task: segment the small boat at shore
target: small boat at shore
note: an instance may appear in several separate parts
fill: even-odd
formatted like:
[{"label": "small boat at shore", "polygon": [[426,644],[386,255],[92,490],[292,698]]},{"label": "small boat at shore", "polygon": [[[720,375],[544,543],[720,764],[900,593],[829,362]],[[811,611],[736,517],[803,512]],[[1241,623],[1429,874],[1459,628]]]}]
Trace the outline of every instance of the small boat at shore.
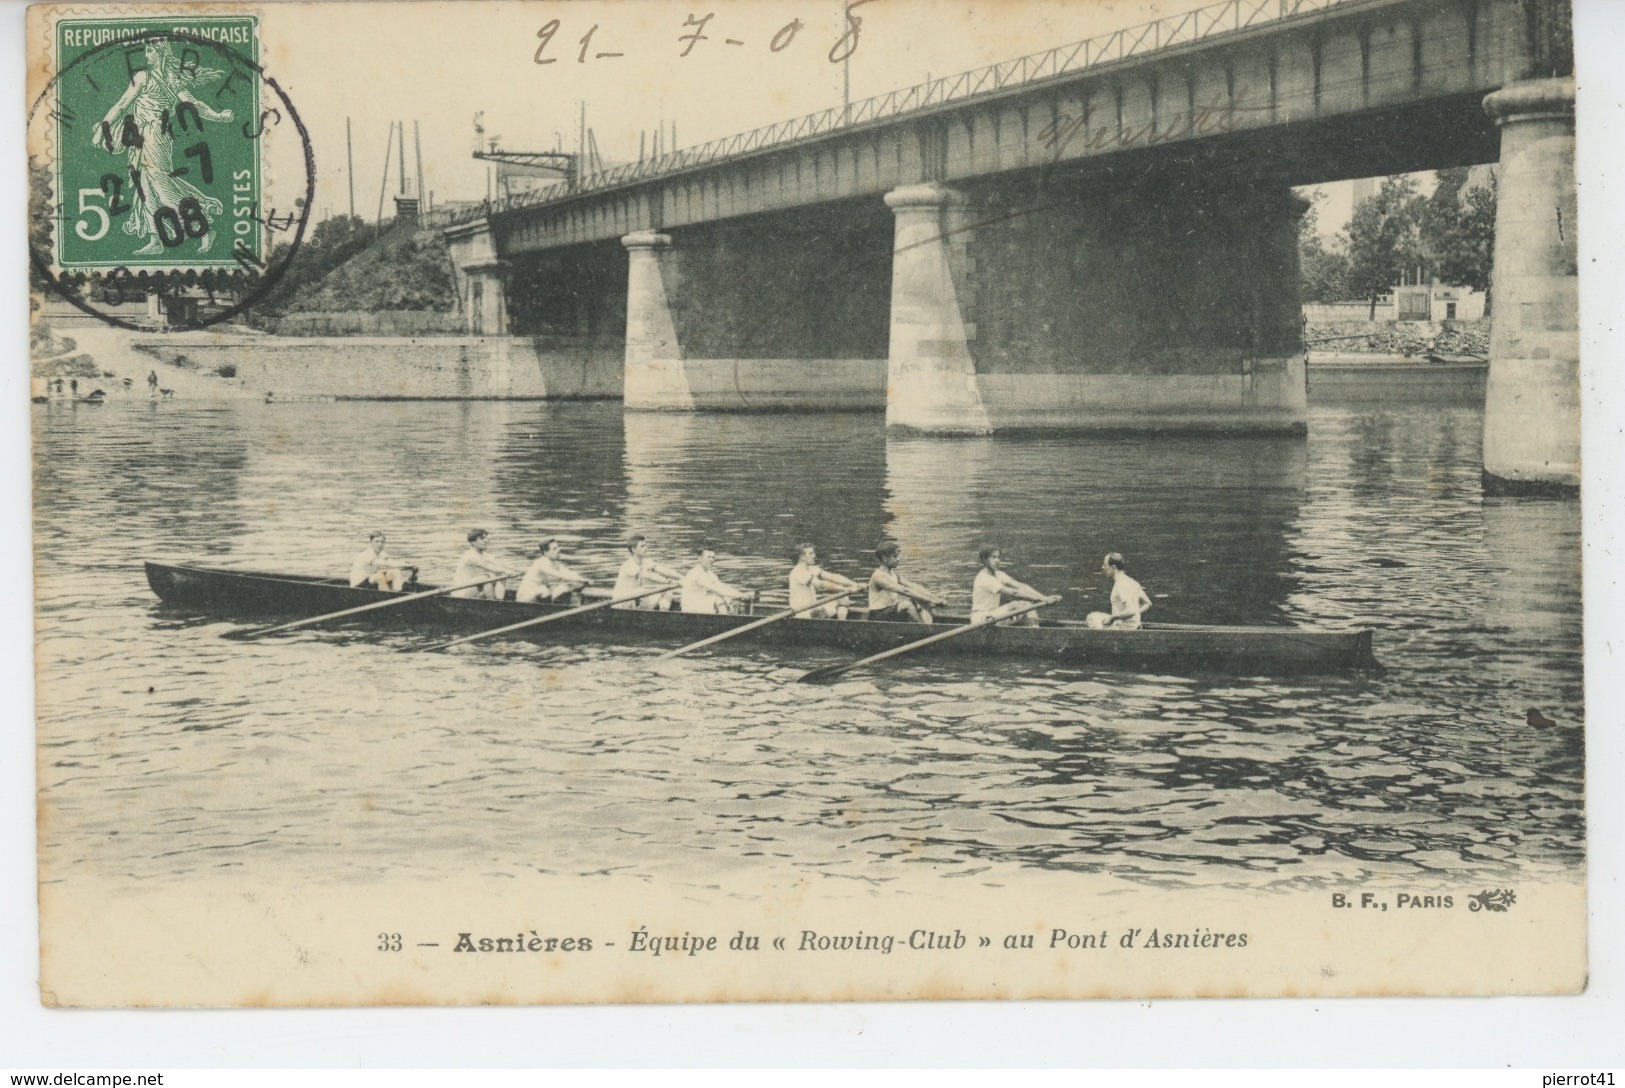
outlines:
[{"label": "small boat at shore", "polygon": [[[1296,627],[1208,626],[1148,623],[1138,629],[1094,630],[1077,621],[1051,620],[1034,627],[985,627],[929,648],[929,656],[1034,658],[1074,665],[1181,671],[1190,670],[1256,674],[1333,673],[1376,668],[1371,630],[1325,630]],[[437,587],[420,584],[400,593],[347,585],[348,580],[147,561],[145,568],[150,589],[166,604],[196,612],[234,617],[313,616],[397,599]],[[679,644],[722,634],[758,620],[763,613],[718,615],[616,608],[603,608],[538,629],[536,638],[547,641]],[[742,644],[829,648],[867,654],[893,649],[965,623],[966,617],[940,616],[934,626],[868,621],[863,609],[853,609],[850,619],[797,619],[761,626],[737,640]],[[567,611],[569,603],[520,603],[441,596],[412,600],[354,618],[381,627],[414,629],[435,634],[484,629]]]}]

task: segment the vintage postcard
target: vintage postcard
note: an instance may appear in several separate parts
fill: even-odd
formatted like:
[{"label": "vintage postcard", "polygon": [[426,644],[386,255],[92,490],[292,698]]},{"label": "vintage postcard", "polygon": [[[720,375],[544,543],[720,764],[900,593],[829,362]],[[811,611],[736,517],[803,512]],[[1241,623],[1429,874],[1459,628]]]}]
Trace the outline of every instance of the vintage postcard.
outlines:
[{"label": "vintage postcard", "polygon": [[914,0],[624,0],[35,5],[26,19],[41,1001],[59,1007],[798,1001],[895,999],[1573,993],[1587,985],[1574,61],[1567,0],[1014,0],[959,6]]}]

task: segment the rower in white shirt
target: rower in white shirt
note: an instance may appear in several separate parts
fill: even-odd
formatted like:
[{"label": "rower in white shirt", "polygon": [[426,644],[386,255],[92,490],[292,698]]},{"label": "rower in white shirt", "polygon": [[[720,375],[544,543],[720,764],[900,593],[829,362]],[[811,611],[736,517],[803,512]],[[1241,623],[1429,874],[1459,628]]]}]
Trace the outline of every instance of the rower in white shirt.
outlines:
[{"label": "rower in white shirt", "polygon": [[1152,606],[1152,602],[1138,582],[1127,574],[1124,556],[1114,552],[1104,556],[1101,571],[1113,576],[1110,613],[1093,612],[1087,616],[1088,627],[1098,629],[1108,628],[1135,629],[1141,627],[1141,614]]},{"label": "rower in white shirt", "polygon": [[359,587],[370,583],[380,589],[388,591],[400,591],[406,580],[405,571],[410,569],[415,572],[415,568],[403,567],[386,554],[386,535],[379,530],[368,534],[368,545],[354,557],[349,576],[349,586]]},{"label": "rower in white shirt", "polygon": [[[976,622],[995,616],[1002,610],[1007,610],[1016,602],[1054,603],[1061,598],[1047,596],[1027,585],[1018,581],[1003,571],[1001,554],[997,547],[987,546],[981,549],[979,555],[981,566],[973,582],[971,621]],[[1030,611],[1018,617],[995,620],[999,625],[1014,625],[1039,626],[1037,611]],[[1012,603],[1006,604],[1006,598],[1010,598]]]},{"label": "rower in white shirt", "polygon": [[470,531],[467,536],[469,547],[462,555],[453,577],[453,585],[469,586],[449,594],[456,598],[503,600],[505,596],[505,581],[500,580],[477,586],[469,584],[496,577],[506,579],[517,577],[517,573],[499,565],[485,555],[489,541],[489,535],[486,530],[477,528]]},{"label": "rower in white shirt", "polygon": [[[679,573],[654,561],[649,555],[647,537],[637,533],[627,540],[628,559],[620,567],[611,597],[624,597],[659,585],[676,583],[682,578]],[[632,608],[650,610],[667,610],[676,594],[668,592],[644,597],[636,601],[614,606],[618,608]]]},{"label": "rower in white shirt", "polygon": [[888,540],[877,547],[875,554],[879,563],[868,581],[868,620],[873,621],[910,622],[930,624],[935,620],[930,609],[948,603],[944,599],[902,575],[898,569],[901,553],[900,545]]},{"label": "rower in white shirt", "polygon": [[715,550],[708,545],[703,545],[697,550],[698,562],[682,579],[681,611],[713,614],[734,612],[733,602],[752,599],[756,596],[753,592],[737,589],[724,583],[714,571]]},{"label": "rower in white shirt", "polygon": [[516,594],[516,601],[520,603],[533,603],[539,601],[554,601],[590,584],[589,580],[561,563],[562,545],[555,539],[548,539],[540,545],[537,557],[524,574]]},{"label": "rower in white shirt", "polygon": [[[805,542],[797,548],[797,563],[789,574],[789,608],[794,609],[810,608],[825,593],[859,589],[859,584],[840,575],[823,570],[818,564],[814,545]],[[847,619],[848,611],[845,601],[838,601],[831,605],[824,605],[799,614],[798,618],[824,618]]]}]

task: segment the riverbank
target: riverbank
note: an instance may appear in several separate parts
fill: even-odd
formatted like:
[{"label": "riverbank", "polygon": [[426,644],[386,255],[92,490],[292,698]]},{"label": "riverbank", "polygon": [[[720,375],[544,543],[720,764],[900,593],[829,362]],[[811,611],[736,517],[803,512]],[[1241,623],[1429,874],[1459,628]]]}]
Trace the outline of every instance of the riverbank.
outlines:
[{"label": "riverbank", "polygon": [[120,389],[127,377],[145,395],[147,374],[157,373],[159,387],[182,399],[264,399],[269,393],[286,399],[451,400],[496,399],[536,400],[619,399],[624,349],[618,340],[556,337],[285,337],[210,331],[142,335],[104,326],[74,328],[73,335],[86,367]]},{"label": "riverbank", "polygon": [[[148,395],[148,375],[156,373],[161,396],[185,399],[265,399],[268,394],[284,400],[620,400],[623,392],[624,344],[613,338],[427,336],[421,337],[281,337],[236,330],[165,333],[134,333],[91,321],[39,337],[32,361],[33,396],[47,395],[52,377],[77,377],[112,394]],[[1434,356],[1342,350],[1309,353],[1309,396],[1311,403],[1407,403],[1482,404],[1488,364],[1469,355]]]}]

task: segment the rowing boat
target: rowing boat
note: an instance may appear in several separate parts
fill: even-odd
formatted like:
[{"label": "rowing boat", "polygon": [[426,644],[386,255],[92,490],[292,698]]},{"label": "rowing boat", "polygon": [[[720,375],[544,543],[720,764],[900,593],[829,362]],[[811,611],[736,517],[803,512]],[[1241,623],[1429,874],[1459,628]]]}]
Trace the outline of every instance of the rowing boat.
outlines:
[{"label": "rowing boat", "polygon": [[[1370,630],[1329,630],[1289,627],[1147,624],[1138,629],[1093,630],[1075,621],[1054,620],[1035,627],[988,627],[929,649],[931,655],[1038,658],[1078,665],[1274,674],[1342,672],[1376,667]],[[349,587],[347,580],[147,561],[148,585],[166,604],[200,613],[242,617],[318,615],[403,596],[369,587]],[[719,615],[608,608],[540,628],[535,637],[549,641],[661,642],[674,645],[720,634],[751,622],[752,615]],[[435,631],[484,629],[562,611],[570,605],[437,597],[376,611],[356,619],[370,624]],[[820,646],[867,654],[898,647],[932,632],[921,625],[850,619],[797,619],[760,627],[738,641],[785,646]],[[966,622],[965,617],[942,616],[932,628],[940,631]],[[436,587],[419,584],[417,592]]]}]

